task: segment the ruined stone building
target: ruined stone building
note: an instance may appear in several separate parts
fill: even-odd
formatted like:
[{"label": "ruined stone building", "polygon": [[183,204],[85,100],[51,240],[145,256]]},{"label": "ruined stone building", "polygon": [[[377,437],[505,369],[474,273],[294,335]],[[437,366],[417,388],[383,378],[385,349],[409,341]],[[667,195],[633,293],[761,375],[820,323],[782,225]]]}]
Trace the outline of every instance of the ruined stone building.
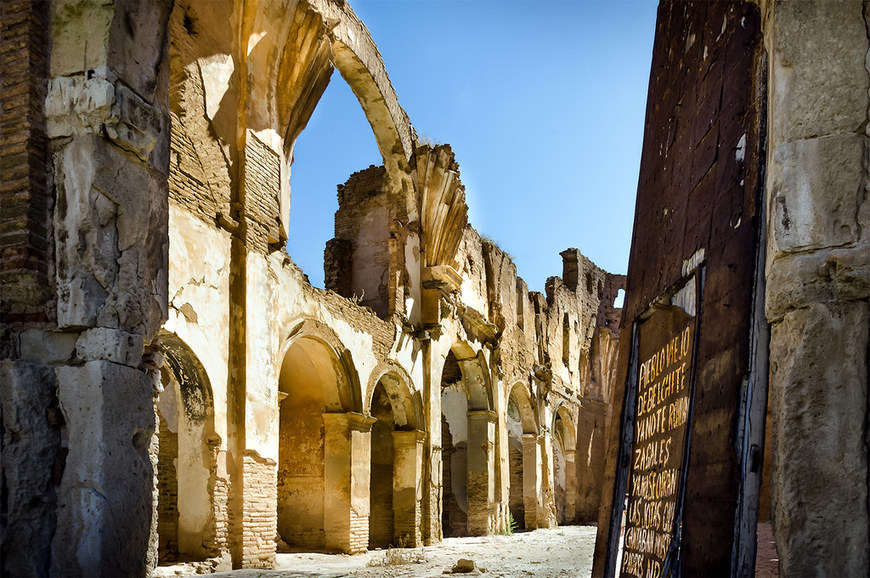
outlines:
[{"label": "ruined stone building", "polygon": [[715,2],[662,0],[659,4],[619,356],[593,574],[632,576],[685,575],[750,576],[759,562],[785,576],[866,576],[870,571],[870,522],[868,500],[868,364],[870,357],[870,175],[868,169],[870,96],[868,4],[859,0],[772,0]]},{"label": "ruined stone building", "polygon": [[[603,271],[573,248],[563,252],[563,276],[547,279],[545,295],[529,291],[508,255],[469,226],[458,166],[449,147],[422,145],[397,99],[373,39],[344,0],[161,1],[9,0],[0,5],[1,211],[0,222],[0,424],[2,431],[0,518],[0,575],[147,575],[159,564],[183,559],[203,569],[272,566],[277,550],[290,547],[353,553],[388,544],[428,545],[450,535],[481,535],[505,529],[511,518],[526,529],[596,520],[600,504],[605,428],[614,380],[619,314],[612,303],[625,278]],[[326,290],[313,288],[285,250],[294,145],[329,81],[350,84],[374,132],[384,165],[359,171],[339,188],[334,237],[325,248]]]}]

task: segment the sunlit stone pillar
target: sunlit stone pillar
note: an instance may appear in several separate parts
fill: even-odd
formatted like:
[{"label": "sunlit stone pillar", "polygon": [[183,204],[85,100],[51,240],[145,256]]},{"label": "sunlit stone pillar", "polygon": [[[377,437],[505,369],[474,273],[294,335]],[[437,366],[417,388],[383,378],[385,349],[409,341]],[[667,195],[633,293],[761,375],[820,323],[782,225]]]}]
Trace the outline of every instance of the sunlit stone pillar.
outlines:
[{"label": "sunlit stone pillar", "polygon": [[356,413],[323,413],[324,431],[324,539],[326,549],[350,553],[358,553],[366,551],[368,543],[370,501],[369,503],[371,448],[371,429],[376,419]]},{"label": "sunlit stone pillar", "polygon": [[467,530],[469,535],[485,535],[491,532],[495,479],[495,457],[494,453],[497,416],[494,412],[485,410],[468,411],[467,486],[468,509]]},{"label": "sunlit stone pillar", "polygon": [[538,520],[538,512],[541,506],[541,470],[542,466],[540,446],[536,434],[530,433],[522,435],[523,455],[523,487],[524,525],[527,530],[536,529]]},{"label": "sunlit stone pillar", "polygon": [[566,489],[566,500],[565,523],[573,523],[575,519],[575,508],[577,493],[576,474],[575,451],[571,450],[565,450],[565,467]]},{"label": "sunlit stone pillar", "polygon": [[541,471],[542,475],[541,492],[542,498],[540,506],[538,509],[537,527],[542,528],[549,528],[554,526],[555,522],[555,505],[553,459],[552,439],[549,432],[546,431],[538,437],[538,441],[542,458],[542,466]]},{"label": "sunlit stone pillar", "polygon": [[423,476],[423,461],[425,433],[418,431],[393,431],[394,460],[393,483],[393,503],[395,544],[402,544],[409,547],[417,547],[422,545],[421,514],[424,481]]}]

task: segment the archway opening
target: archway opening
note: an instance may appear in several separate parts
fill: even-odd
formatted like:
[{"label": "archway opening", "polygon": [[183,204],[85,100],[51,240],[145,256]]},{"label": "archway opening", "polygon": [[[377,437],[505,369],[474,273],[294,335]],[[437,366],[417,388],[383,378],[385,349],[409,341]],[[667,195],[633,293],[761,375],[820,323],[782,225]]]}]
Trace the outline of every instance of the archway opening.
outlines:
[{"label": "archway opening", "polygon": [[536,419],[529,392],[523,384],[517,382],[512,389],[508,399],[507,414],[507,424],[509,452],[509,510],[517,527],[521,529],[531,529],[537,527],[537,516],[540,488],[539,476],[540,464],[540,450],[538,444]]},{"label": "archway opening", "polygon": [[[313,286],[323,288],[335,282],[325,278],[324,248],[331,239],[340,237],[335,218],[339,207],[336,186],[343,188],[352,174],[372,165],[379,165],[383,163],[372,128],[350,86],[337,74],[333,74],[330,81],[319,100],[305,128],[299,135],[293,146],[290,185],[292,196],[289,210],[287,250],[293,260],[305,273]],[[341,135],[341,146],[336,146],[336,135]],[[367,297],[371,298],[374,292],[369,289]]]},{"label": "archway opening", "polygon": [[494,523],[495,463],[495,414],[491,411],[492,402],[486,365],[480,354],[475,355],[473,350],[465,343],[453,347],[446,357],[442,374],[442,529],[445,536],[484,535],[492,532]]},{"label": "archway opening", "polygon": [[183,562],[201,561],[219,554],[216,531],[216,521],[222,508],[216,505],[216,501],[217,457],[220,441],[214,429],[214,408],[211,387],[204,369],[198,359],[178,337],[172,334],[162,334],[161,341],[166,360],[161,376],[163,390],[154,402],[158,419],[157,444],[157,502],[158,564],[162,565]]},{"label": "archway opening", "polygon": [[372,394],[371,415],[375,420],[372,427],[371,444],[369,548],[381,548],[389,546],[412,547],[420,545],[422,541],[421,514],[422,488],[421,480],[423,460],[423,437],[418,430],[422,421],[422,410],[418,399],[412,398],[407,382],[394,373],[387,373],[379,378]]},{"label": "archway opening", "polygon": [[[328,345],[314,338],[305,336],[293,342],[284,357],[279,378],[279,459],[277,497],[279,550],[316,550],[331,549],[333,545],[327,538],[332,511],[328,509],[333,502],[349,500],[350,486],[342,479],[351,456],[346,449],[338,448],[338,455],[331,456],[326,442],[331,424],[327,423],[327,416],[346,414],[353,406],[347,380],[336,356]],[[341,467],[325,468],[327,458],[333,459]],[[338,497],[332,494],[340,487]]]},{"label": "archway opening", "polygon": [[373,424],[371,442],[371,465],[369,543],[369,548],[382,548],[393,544],[394,530],[393,491],[394,471],[394,456],[393,433],[395,426],[391,403],[382,382],[379,381],[372,397],[371,414],[377,421]]},{"label": "archway opening", "polygon": [[557,523],[562,525],[575,523],[576,481],[576,466],[574,457],[576,445],[576,429],[571,415],[564,407],[560,407],[555,416],[553,428],[553,450],[554,494]]},{"label": "archway opening", "polygon": [[467,524],[468,512],[467,479],[468,461],[467,457],[468,435],[468,396],[462,381],[462,373],[455,355],[451,350],[446,359],[441,378],[442,440],[442,530],[445,537],[465,536],[468,532]]}]

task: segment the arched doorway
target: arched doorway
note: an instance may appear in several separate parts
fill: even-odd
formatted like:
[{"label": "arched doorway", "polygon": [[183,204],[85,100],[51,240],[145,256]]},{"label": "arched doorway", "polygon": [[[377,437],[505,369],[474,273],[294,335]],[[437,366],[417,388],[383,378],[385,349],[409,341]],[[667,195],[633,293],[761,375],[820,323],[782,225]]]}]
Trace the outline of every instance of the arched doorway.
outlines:
[{"label": "arched doorway", "polygon": [[575,463],[576,431],[572,416],[562,405],[557,411],[554,418],[553,433],[554,481],[554,495],[556,511],[556,520],[558,524],[570,524],[574,522],[575,514],[576,486],[576,467]]},{"label": "arched doorway", "polygon": [[537,528],[537,519],[540,500],[541,486],[540,482],[541,458],[536,415],[531,397],[526,386],[518,382],[511,390],[508,400],[507,413],[507,423],[509,454],[510,487],[509,496],[509,507],[511,515],[518,528],[525,529]]},{"label": "arched doorway", "polygon": [[160,339],[165,361],[161,377],[163,390],[154,402],[158,419],[157,499],[158,563],[163,564],[203,560],[219,555],[219,546],[216,534],[216,522],[223,508],[216,506],[216,502],[225,501],[225,496],[216,498],[217,461],[216,457],[221,441],[214,428],[214,406],[211,386],[204,368],[196,356],[180,338],[170,333],[162,333]]},{"label": "arched doorway", "polygon": [[393,372],[382,375],[378,380],[372,394],[371,415],[376,420],[372,427],[371,446],[369,548],[382,548],[390,545],[401,546],[418,546],[422,541],[420,521],[422,493],[422,465],[424,436],[418,429],[422,421],[421,403],[411,396],[406,381]]},{"label": "arched doorway", "polygon": [[446,358],[441,377],[442,435],[442,528],[444,537],[489,534],[492,530],[492,507],[494,496],[494,460],[495,420],[484,360],[467,346],[459,345],[452,348]]},{"label": "arched doorway", "polygon": [[279,549],[343,551],[350,553],[364,551],[368,542],[368,456],[371,419],[363,416],[352,364],[322,338],[308,334],[294,338],[286,352],[279,375],[279,460],[277,497]]}]

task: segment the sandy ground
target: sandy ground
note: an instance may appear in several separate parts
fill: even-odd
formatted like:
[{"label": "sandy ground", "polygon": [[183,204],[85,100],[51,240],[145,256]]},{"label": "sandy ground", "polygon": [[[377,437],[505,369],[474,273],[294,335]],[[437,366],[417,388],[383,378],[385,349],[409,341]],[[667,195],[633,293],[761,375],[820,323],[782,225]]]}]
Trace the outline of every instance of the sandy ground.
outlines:
[{"label": "sandy ground", "polygon": [[483,571],[482,576],[586,577],[590,575],[596,530],[594,526],[568,526],[554,529],[545,529],[505,536],[449,538],[437,546],[391,551],[392,557],[398,555],[413,562],[402,564],[375,565],[384,562],[388,555],[385,551],[377,550],[358,555],[300,554],[278,554],[276,570],[239,570],[214,575],[235,578],[276,577],[296,578],[309,577],[337,578],[345,576],[368,577],[441,577],[445,571],[449,572],[460,558],[472,559]]}]

